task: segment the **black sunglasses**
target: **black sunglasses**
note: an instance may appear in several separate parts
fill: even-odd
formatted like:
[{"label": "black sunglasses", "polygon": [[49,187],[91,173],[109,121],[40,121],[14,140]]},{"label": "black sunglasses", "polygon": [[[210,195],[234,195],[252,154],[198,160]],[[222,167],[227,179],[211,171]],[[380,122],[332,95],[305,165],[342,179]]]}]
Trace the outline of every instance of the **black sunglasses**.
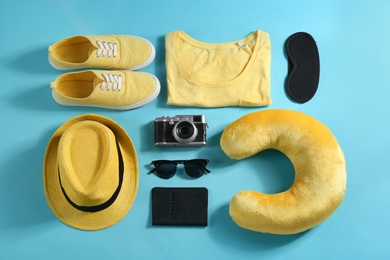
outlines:
[{"label": "black sunglasses", "polygon": [[207,169],[206,166],[209,160],[205,159],[194,159],[190,160],[161,160],[151,161],[155,168],[149,172],[154,173],[159,177],[164,179],[168,179],[175,175],[178,164],[183,164],[187,175],[188,175],[194,178],[198,178],[206,173],[210,173],[210,170]]}]

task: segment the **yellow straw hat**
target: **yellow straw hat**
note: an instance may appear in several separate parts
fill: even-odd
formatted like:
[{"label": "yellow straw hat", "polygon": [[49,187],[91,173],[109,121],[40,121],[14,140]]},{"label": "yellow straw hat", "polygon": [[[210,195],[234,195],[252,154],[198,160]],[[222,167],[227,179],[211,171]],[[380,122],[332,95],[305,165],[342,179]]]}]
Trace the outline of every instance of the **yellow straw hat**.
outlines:
[{"label": "yellow straw hat", "polygon": [[87,114],[72,118],[57,129],[49,141],[44,159],[43,174],[43,182],[46,199],[53,213],[64,223],[75,228],[86,230],[97,230],[109,227],[117,223],[126,216],[135,199],[138,187],[138,163],[135,149],[131,140],[124,129],[113,120],[99,115]]}]

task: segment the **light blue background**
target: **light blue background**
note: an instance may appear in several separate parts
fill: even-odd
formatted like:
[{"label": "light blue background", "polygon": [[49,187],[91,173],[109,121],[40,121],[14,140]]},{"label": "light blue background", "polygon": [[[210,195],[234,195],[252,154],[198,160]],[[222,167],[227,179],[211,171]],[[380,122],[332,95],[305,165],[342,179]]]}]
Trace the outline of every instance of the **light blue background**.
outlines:
[{"label": "light blue background", "polygon": [[[0,8],[0,170],[0,259],[278,259],[390,259],[389,145],[390,47],[390,2],[386,0],[364,1],[360,0],[346,1],[279,0],[271,1],[239,0],[99,1],[68,0],[64,1],[1,1]],[[348,179],[346,198],[331,218],[311,230],[298,235],[280,236],[261,234],[239,228],[228,215],[228,207],[231,197],[240,190],[251,189],[271,193],[287,189],[293,183],[294,171],[291,164],[285,156],[277,152],[268,151],[243,161],[231,161],[220,149],[219,138],[226,125],[249,112],[275,108],[282,108],[298,110],[313,116],[328,126],[337,138],[346,155]],[[114,119],[125,128],[134,142],[139,158],[140,171],[139,188],[135,202],[127,217],[116,225],[103,231],[87,232],[74,229],[63,224],[53,215],[46,202],[42,185],[42,164],[47,143],[54,131],[66,120],[83,113],[97,113]],[[270,34],[272,47],[271,86],[272,105],[265,108],[228,108],[206,109],[166,106],[166,97],[164,35],[179,28],[200,41],[221,42],[238,40],[258,28]],[[63,38],[80,34],[109,34],[137,35],[148,39],[155,45],[157,52],[156,60],[143,70],[155,74],[163,84],[161,94],[153,103],[133,111],[108,111],[103,109],[62,107],[53,101],[48,83],[63,73],[52,68],[47,61],[47,46]],[[209,226],[205,228],[173,227],[151,227],[150,191],[155,186],[172,187],[206,187],[209,191]],[[321,77],[318,91],[312,100],[303,105],[291,102],[284,91],[284,82],[287,72],[287,63],[283,45],[288,36],[298,31],[308,31],[317,41],[321,62]],[[153,146],[153,121],[157,116],[205,113],[208,123],[208,147],[198,149],[158,149]],[[209,157],[211,174],[195,180],[187,179],[182,170],[170,180],[163,180],[146,173],[151,169],[148,165],[153,159],[188,159],[200,157]]]}]

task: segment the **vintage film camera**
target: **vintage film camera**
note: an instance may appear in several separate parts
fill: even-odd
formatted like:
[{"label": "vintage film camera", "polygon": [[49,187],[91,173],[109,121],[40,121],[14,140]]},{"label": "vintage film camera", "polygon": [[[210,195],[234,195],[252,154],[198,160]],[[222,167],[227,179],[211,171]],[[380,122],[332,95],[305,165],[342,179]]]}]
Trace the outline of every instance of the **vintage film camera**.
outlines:
[{"label": "vintage film camera", "polygon": [[154,122],[154,135],[155,145],[158,147],[198,147],[206,145],[206,129],[207,125],[206,120],[204,115],[177,115],[175,116],[165,116],[156,118]]}]

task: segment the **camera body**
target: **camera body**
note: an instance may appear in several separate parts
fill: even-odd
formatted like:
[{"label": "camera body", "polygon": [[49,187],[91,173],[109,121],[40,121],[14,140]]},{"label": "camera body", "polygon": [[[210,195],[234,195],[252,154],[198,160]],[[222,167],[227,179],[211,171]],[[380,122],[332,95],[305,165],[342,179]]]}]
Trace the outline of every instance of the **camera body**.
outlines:
[{"label": "camera body", "polygon": [[206,145],[206,129],[207,125],[206,120],[204,115],[177,115],[175,116],[163,116],[155,119],[154,123],[154,135],[155,145],[158,147],[198,147]]}]

